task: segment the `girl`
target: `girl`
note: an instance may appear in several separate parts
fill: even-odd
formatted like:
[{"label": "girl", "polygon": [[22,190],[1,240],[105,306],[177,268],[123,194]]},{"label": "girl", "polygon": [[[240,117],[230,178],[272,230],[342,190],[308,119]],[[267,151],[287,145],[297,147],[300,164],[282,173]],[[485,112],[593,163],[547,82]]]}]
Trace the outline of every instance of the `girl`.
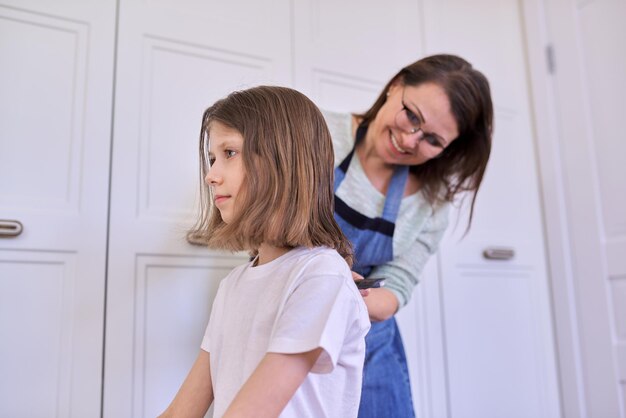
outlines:
[{"label": "girl", "polygon": [[[199,224],[190,233],[194,240],[203,240],[209,247],[234,251],[249,250],[254,257],[252,261],[233,270],[220,284],[198,357],[183,385],[163,417],[202,417],[214,401],[214,417],[356,417],[359,404],[365,348],[364,338],[369,328],[367,309],[352,279],[350,267],[352,260],[351,247],[333,217],[333,151],[330,135],[321,114],[314,104],[302,94],[287,88],[263,86],[233,93],[204,112],[200,141],[201,171],[209,191]],[[203,203],[207,196],[206,190],[202,188]]]}]

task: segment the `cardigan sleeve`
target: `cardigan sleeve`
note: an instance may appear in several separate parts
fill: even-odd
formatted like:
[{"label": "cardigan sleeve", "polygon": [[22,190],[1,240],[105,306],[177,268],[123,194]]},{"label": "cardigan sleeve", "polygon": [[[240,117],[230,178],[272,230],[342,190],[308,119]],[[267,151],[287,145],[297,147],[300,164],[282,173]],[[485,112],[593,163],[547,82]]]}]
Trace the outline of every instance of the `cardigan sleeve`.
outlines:
[{"label": "cardigan sleeve", "polygon": [[329,130],[332,139],[334,154],[334,167],[337,167],[346,156],[352,149],[354,145],[354,139],[352,136],[352,118],[350,114],[334,112],[322,109],[321,111]]},{"label": "cardigan sleeve", "polygon": [[421,276],[424,267],[430,256],[436,252],[447,227],[450,204],[445,204],[434,211],[415,240],[403,253],[399,254],[391,261],[372,270],[370,277],[385,277],[385,288],[389,290],[397,297],[399,304],[399,309],[405,306],[410,300],[414,288]]}]

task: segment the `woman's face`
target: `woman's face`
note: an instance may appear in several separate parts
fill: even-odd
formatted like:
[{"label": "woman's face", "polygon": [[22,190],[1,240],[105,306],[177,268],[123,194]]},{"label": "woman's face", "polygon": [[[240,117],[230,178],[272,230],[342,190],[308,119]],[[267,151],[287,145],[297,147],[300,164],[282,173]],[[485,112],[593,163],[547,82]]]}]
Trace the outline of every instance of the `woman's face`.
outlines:
[{"label": "woman's face", "polygon": [[439,85],[432,83],[426,83],[415,86],[404,85],[399,82],[390,87],[386,102],[380,109],[368,128],[366,143],[386,164],[401,165],[418,165],[438,156],[459,134],[456,121],[452,114],[449,100],[445,92]]}]

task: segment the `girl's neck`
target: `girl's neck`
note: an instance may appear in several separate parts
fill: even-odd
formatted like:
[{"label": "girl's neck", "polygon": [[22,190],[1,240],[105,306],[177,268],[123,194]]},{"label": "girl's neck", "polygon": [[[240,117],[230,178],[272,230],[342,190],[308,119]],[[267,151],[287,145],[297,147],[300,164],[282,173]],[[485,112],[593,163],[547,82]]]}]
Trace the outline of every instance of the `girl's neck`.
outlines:
[{"label": "girl's neck", "polygon": [[256,264],[258,266],[268,263],[283,255],[287,253],[291,248],[285,247],[277,247],[262,243],[258,250],[258,256]]}]

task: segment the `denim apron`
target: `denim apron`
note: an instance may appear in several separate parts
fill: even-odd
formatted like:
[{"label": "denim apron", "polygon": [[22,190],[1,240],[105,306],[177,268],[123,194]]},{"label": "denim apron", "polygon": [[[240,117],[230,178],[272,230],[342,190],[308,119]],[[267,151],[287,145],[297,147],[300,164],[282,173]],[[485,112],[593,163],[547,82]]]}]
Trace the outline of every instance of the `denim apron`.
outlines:
[{"label": "denim apron", "polygon": [[[366,337],[366,351],[361,399],[358,418],[414,418],[414,413],[406,358],[400,334],[394,317],[385,321],[372,323],[371,328]],[[393,259],[393,236],[398,213],[409,171],[407,166],[397,166],[388,187],[382,217],[370,218],[356,211],[335,195],[335,218],[343,232],[353,245],[355,261],[352,270],[367,277],[375,266],[381,265]],[[336,191],[344,179],[358,143],[365,137],[367,126],[359,126],[356,136],[355,147],[335,170],[334,190]]]}]

